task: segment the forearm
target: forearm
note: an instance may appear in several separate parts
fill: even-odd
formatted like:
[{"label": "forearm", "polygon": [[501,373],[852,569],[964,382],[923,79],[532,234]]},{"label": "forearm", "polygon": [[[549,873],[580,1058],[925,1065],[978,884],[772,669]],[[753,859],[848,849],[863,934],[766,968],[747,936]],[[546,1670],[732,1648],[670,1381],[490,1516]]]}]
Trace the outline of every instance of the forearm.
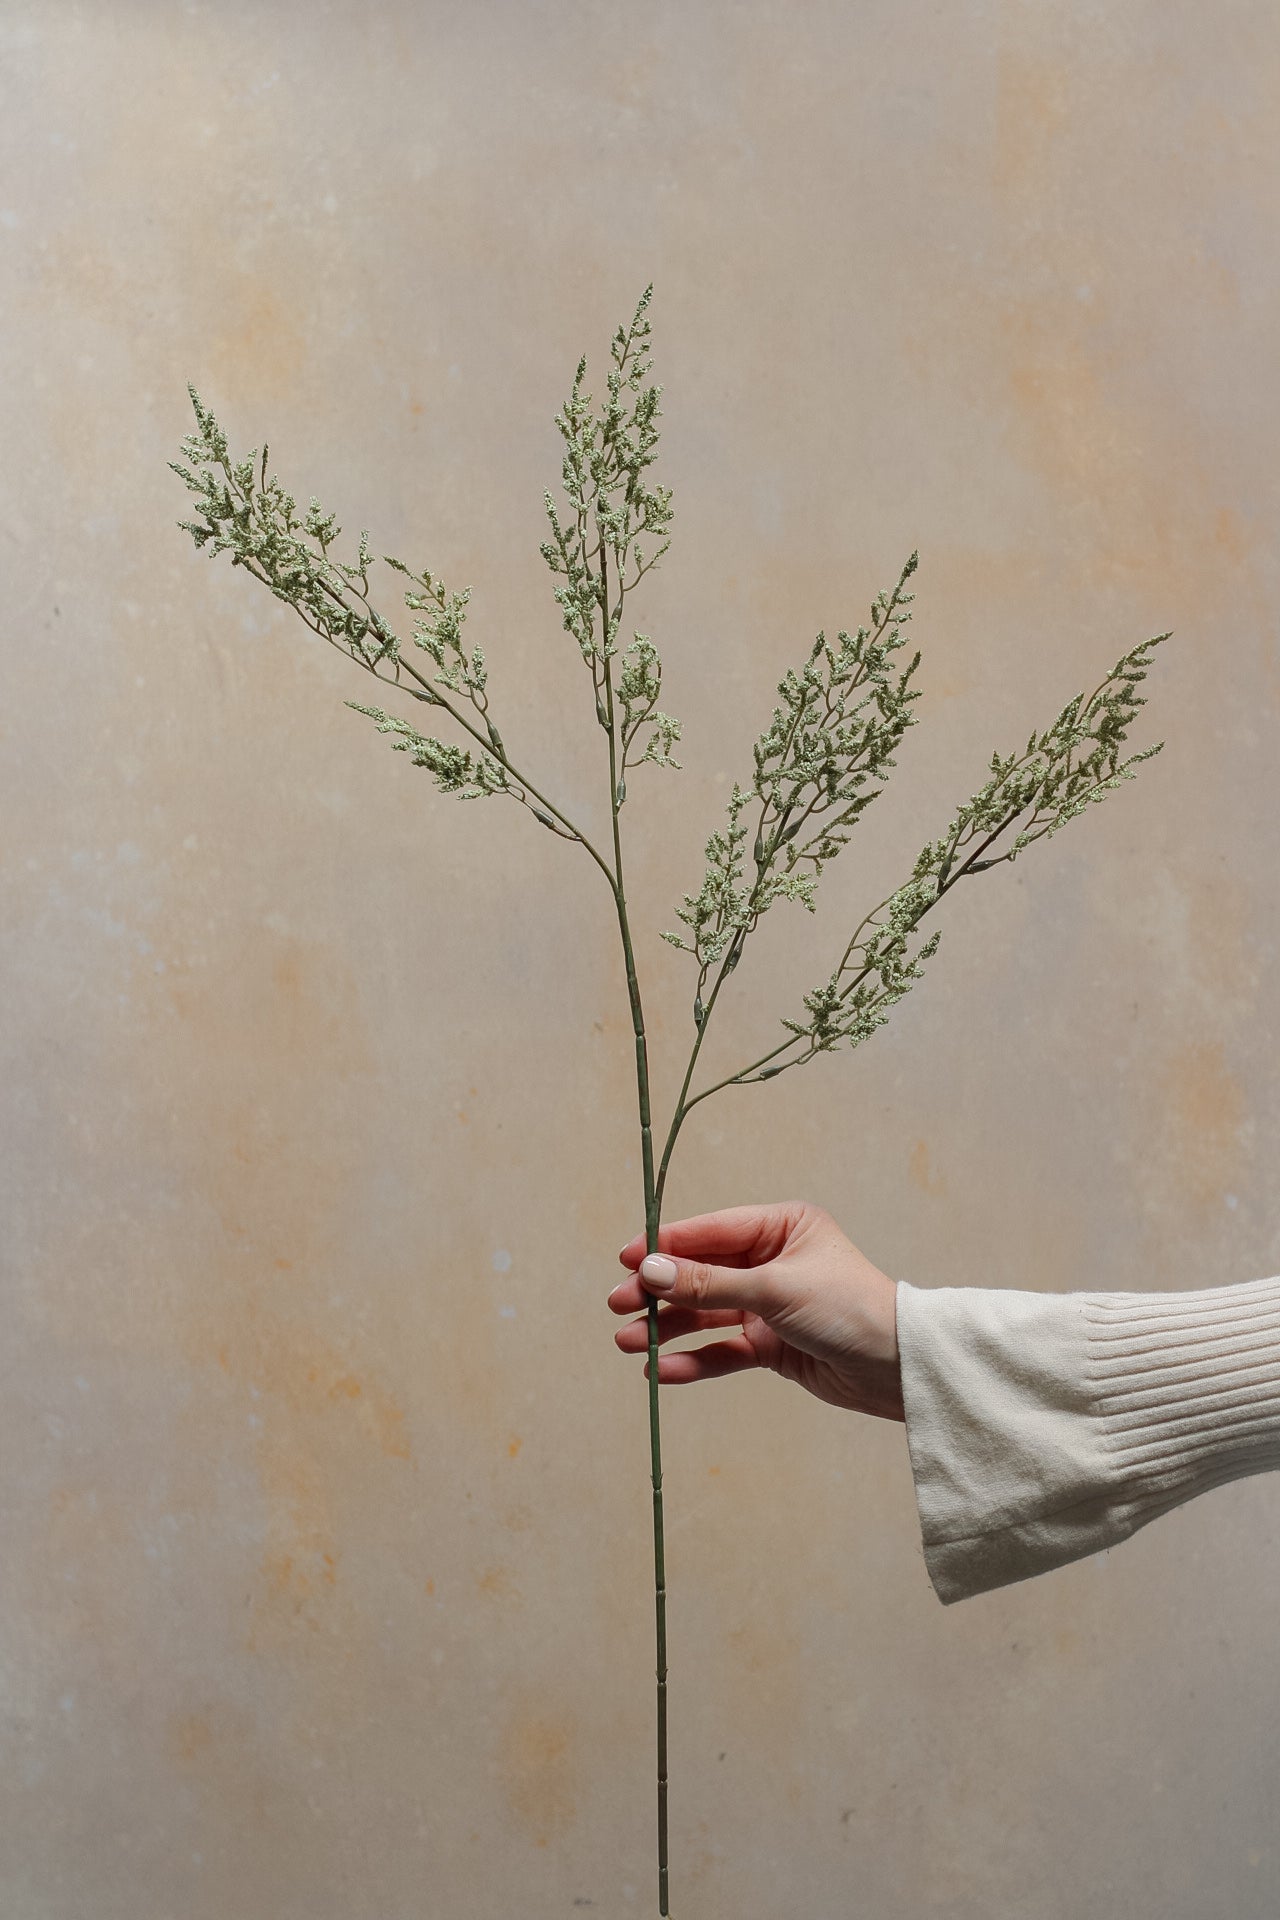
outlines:
[{"label": "forearm", "polygon": [[1044,1571],[1116,1543],[1172,1507],[1227,1480],[1280,1467],[1280,1277],[1200,1292],[1041,1294],[974,1289],[919,1290],[901,1282],[897,1294],[899,1347],[907,1431],[928,1571],[940,1598],[947,1603]]}]

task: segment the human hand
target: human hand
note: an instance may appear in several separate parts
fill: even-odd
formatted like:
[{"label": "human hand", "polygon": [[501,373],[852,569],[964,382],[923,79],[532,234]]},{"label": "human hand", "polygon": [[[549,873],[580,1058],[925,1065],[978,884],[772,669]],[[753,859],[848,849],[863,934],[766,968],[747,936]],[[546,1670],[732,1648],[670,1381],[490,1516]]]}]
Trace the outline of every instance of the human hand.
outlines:
[{"label": "human hand", "polygon": [[609,1294],[608,1307],[617,1314],[646,1313],[618,1331],[615,1342],[624,1353],[647,1353],[647,1296],[659,1298],[659,1343],[714,1329],[735,1328],[731,1338],[660,1357],[659,1384],[684,1384],[765,1366],[833,1405],[889,1419],[904,1419],[897,1345],[895,1283],[872,1265],[821,1207],[799,1202],[728,1209],[661,1226],[658,1255],[646,1256],[645,1235],[637,1235],[618,1256],[632,1274]]}]

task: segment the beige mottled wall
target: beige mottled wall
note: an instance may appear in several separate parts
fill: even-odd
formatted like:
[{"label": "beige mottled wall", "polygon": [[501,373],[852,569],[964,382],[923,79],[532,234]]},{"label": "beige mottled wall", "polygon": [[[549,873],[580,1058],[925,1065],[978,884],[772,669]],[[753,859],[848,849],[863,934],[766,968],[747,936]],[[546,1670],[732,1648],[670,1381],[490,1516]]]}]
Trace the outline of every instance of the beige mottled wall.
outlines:
[{"label": "beige mottled wall", "polygon": [[[446,802],[342,705],[361,685],[243,576],[196,560],[169,472],[193,378],[234,436],[376,540],[468,583],[508,737],[593,820],[602,814],[596,732],[535,551],[564,387],[652,277],[678,537],[641,621],[662,645],[687,771],[635,779],[629,847],[663,1101],[690,1038],[685,963],[658,942],[780,676],[819,628],[852,623],[918,544],[922,701],[893,786],[827,884],[819,916],[775,914],[718,1036],[725,1071],[826,971],[842,935],[1006,750],[1147,634],[1171,625],[1141,727],[1167,750],[1104,808],[956,901],[930,976],[866,1050],[701,1108],[672,1179],[671,1214],[798,1194],[826,1204],[886,1271],[923,1283],[1152,1287],[1246,1280],[1277,1269],[1276,536],[1280,25],[1265,0],[800,4],[199,4],[11,0],[0,13],[3,297],[3,1254],[0,1907],[4,1920],[450,1920],[652,1913],[649,1545],[643,1393],[602,1302],[639,1215],[629,1036],[607,899],[586,863],[510,808]],[[1278,1909],[1277,1484],[1245,1482],[1169,1518],[1111,1556],[944,1612],[924,1578],[901,1432],[841,1416],[766,1378],[667,1395],[673,1648],[674,1908],[681,1920],[1077,1920],[1250,1920]]]}]

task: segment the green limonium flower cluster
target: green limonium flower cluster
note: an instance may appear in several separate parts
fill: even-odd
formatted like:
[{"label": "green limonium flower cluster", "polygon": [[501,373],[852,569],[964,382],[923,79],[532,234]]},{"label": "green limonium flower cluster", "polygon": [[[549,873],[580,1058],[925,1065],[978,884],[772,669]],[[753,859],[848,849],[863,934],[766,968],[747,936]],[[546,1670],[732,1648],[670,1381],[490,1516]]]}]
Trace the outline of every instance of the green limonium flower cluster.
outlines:
[{"label": "green limonium flower cluster", "polygon": [[[600,405],[585,391],[586,359],[555,422],[563,443],[560,501],[544,496],[549,533],[542,547],[563,625],[590,676],[593,716],[605,738],[610,838],[598,847],[515,756],[492,715],[485,653],[463,641],[469,592],[450,592],[435,573],[387,556],[411,619],[406,642],[372,600],[373,551],[363,531],[350,561],[335,552],[341,529],[313,498],[305,512],[268,468],[268,447],[237,461],[216,418],[191,388],[195,425],[174,468],[192,497],[195,517],[179,523],[205,553],[228,555],[383,688],[443,715],[464,739],[439,740],[379,703],[347,702],[448,794],[467,800],[506,795],[557,836],[580,845],[607,882],[621,941],[634,1039],[647,1246],[656,1251],[665,1182],[680,1131],[693,1108],[725,1087],[761,1082],[847,1043],[856,1048],[884,1023],[938,949],[939,932],[921,938],[920,923],[959,882],[1016,859],[1114,790],[1163,743],[1123,755],[1158,635],[1124,654],[1090,696],[1078,695],[1020,753],[992,756],[987,779],[920,854],[909,877],[861,920],[825,982],[802,997],[803,1013],[781,1021],[785,1037],[764,1056],[693,1092],[693,1079],[708,1025],[752,931],[780,899],[814,912],[818,883],[888,779],[905,731],[915,723],[917,652],[903,665],[915,553],[854,634],[818,635],[800,666],[784,675],[770,722],[753,746],[751,776],[731,789],[725,822],[706,839],[704,880],[675,910],[683,931],[660,936],[694,960],[693,1043],[659,1156],[655,1156],[646,1024],[626,892],[621,824],[629,773],[647,764],[673,770],[682,725],[660,708],[663,664],[651,637],[638,631],[623,645],[628,600],[669,549],[672,493],[654,482],[661,390],[651,379],[651,288],[614,336]],[[658,1912],[669,1915],[666,1594],[658,1375],[659,1307],[648,1307],[650,1457],[655,1585]]]}]

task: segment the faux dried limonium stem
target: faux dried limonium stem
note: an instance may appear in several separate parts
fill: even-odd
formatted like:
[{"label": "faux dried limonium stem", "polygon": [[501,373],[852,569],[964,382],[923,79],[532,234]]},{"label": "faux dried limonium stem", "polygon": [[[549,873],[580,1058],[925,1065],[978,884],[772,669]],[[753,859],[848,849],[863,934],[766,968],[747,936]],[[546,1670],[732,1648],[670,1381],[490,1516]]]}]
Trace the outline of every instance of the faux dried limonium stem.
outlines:
[{"label": "faux dried limonium stem", "polygon": [[[684,931],[661,935],[694,959],[693,1042],[656,1163],[644,1010],[625,886],[621,821],[629,775],[646,764],[672,769],[681,724],[659,708],[663,667],[653,640],[638,631],[622,646],[628,599],[666,552],[672,516],[670,491],[653,483],[661,389],[650,381],[650,288],[616,336],[600,405],[585,390],[585,359],[556,422],[563,442],[562,499],[544,498],[550,535],[542,548],[564,624],[590,678],[589,710],[604,737],[610,829],[599,847],[532,776],[492,714],[486,656],[463,640],[469,593],[451,593],[433,571],[385,559],[403,581],[409,645],[372,600],[370,538],[361,532],[353,560],[337,557],[339,527],[314,499],[304,512],[268,468],[267,448],[236,461],[218,421],[191,389],[196,425],[174,467],[194,498],[196,518],[180,523],[199,547],[243,567],[387,692],[436,711],[461,738],[440,740],[378,702],[350,703],[444,791],[462,799],[507,796],[554,834],[581,847],[606,881],[619,928],[634,1038],[647,1246],[656,1250],[665,1183],[682,1124],[696,1105],[726,1087],[754,1084],[874,1033],[936,952],[939,935],[919,936],[921,921],[960,881],[1014,860],[1118,787],[1159,745],[1122,757],[1157,637],[1126,652],[1090,696],[1078,695],[1019,753],[992,756],[987,779],[920,854],[906,881],[861,920],[825,981],[803,997],[803,1013],[781,1021],[785,1037],[764,1056],[693,1092],[694,1074],[710,1020],[751,933],[780,899],[814,910],[817,884],[889,777],[897,747],[914,720],[916,654],[902,664],[915,554],[855,634],[818,635],[800,666],[784,675],[770,722],[754,746],[751,778],[731,789],[725,823],[707,839],[704,881],[675,911]],[[656,1642],[658,1913],[669,1915],[666,1608],[658,1380],[659,1304],[651,1299],[647,1316]]]}]

